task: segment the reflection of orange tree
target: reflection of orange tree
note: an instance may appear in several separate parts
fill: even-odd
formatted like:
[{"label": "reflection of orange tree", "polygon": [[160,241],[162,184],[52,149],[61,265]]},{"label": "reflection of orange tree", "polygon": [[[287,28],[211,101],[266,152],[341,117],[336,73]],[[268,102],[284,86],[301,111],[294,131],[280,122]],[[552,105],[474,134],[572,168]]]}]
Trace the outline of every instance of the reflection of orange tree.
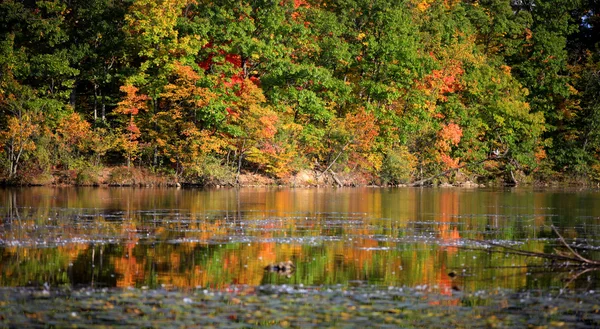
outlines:
[{"label": "reflection of orange tree", "polygon": [[75,261],[79,256],[84,254],[90,249],[90,245],[88,244],[68,244],[70,245],[56,247],[58,248],[57,252],[62,255],[63,255],[71,262]]},{"label": "reflection of orange tree", "polygon": [[[454,283],[451,277],[446,274],[447,272],[446,266],[447,265],[443,264],[438,272],[437,284],[439,285],[439,292],[444,295],[450,296],[454,295],[452,289]],[[429,303],[431,305],[441,305],[442,303],[447,306],[458,306],[461,302],[461,298],[457,297],[452,299],[446,300],[436,300]]]},{"label": "reflection of orange tree", "polygon": [[[237,284],[256,285],[260,284],[264,275],[264,266],[277,262],[290,259],[292,255],[296,256],[300,255],[302,249],[300,245],[288,244],[278,244],[275,242],[261,242],[263,243],[243,244],[239,244],[237,249],[228,249],[224,250],[221,256],[223,261],[223,269],[225,276],[229,278],[227,282],[221,282],[225,285],[231,284]],[[247,218],[247,226],[255,232],[260,232],[255,235],[263,239],[269,239],[274,238],[276,234],[288,234],[296,236],[296,228],[294,220],[260,220],[256,221]],[[211,282],[219,281],[219,277],[213,277]],[[216,264],[206,264],[211,267]]]},{"label": "reflection of orange tree", "polygon": [[[230,226],[226,219],[199,218],[193,216],[184,232],[178,222],[152,228],[147,227],[141,220],[131,220],[123,226],[121,236],[126,237],[125,252],[113,258],[114,267],[119,277],[118,286],[165,284],[181,287],[209,286],[215,288],[223,288],[230,284],[259,285],[264,274],[263,267],[267,264],[280,260],[280,257],[285,257],[299,252],[300,246],[288,245],[279,246],[275,242],[246,244],[205,245],[201,241],[227,240],[232,234],[231,230],[236,226]],[[264,238],[272,238],[275,232],[286,232],[294,229],[293,221],[255,221],[245,218],[247,226]],[[137,243],[138,239],[135,232],[141,230],[152,231],[151,235],[160,237],[159,241],[166,241],[169,234],[175,234],[189,240],[198,240],[201,242],[189,242],[177,244],[159,243],[154,247]],[[148,268],[150,264],[152,274]]]},{"label": "reflection of orange tree", "polygon": [[[264,273],[262,262],[257,259],[257,255],[264,254],[263,249],[273,248],[272,244],[239,244],[217,245],[206,245],[191,243],[185,243],[176,245],[160,245],[157,254],[163,255],[171,255],[166,257],[154,257],[158,283],[182,287],[209,287],[217,289],[226,289],[230,284],[259,285]],[[141,249],[148,246],[137,246]]]},{"label": "reflection of orange tree", "polygon": [[[459,194],[452,191],[443,191],[441,194],[438,202],[439,206],[439,221],[441,222],[438,233],[444,245],[452,244],[460,239],[460,234],[456,225],[450,225],[455,222],[459,213]],[[443,248],[448,254],[452,254],[456,253],[457,249],[455,246],[447,246]]]},{"label": "reflection of orange tree", "polygon": [[119,256],[115,256],[112,260],[116,274],[118,275],[117,283],[117,287],[132,287],[144,277],[144,272],[146,257],[142,258],[141,263],[139,263],[133,252],[139,239],[136,237],[136,224],[132,221],[122,225],[122,230],[127,236],[127,241],[123,255]]},{"label": "reflection of orange tree", "polygon": [[[372,265],[372,258],[374,253],[373,249],[379,247],[379,242],[371,238],[359,238],[354,240],[354,244],[351,252],[344,252],[344,257],[346,262],[355,262],[357,265],[357,273],[361,273],[364,267]],[[357,230],[361,236],[366,236],[369,234],[368,230]]]},{"label": "reflection of orange tree", "polygon": [[[229,231],[226,224],[227,224],[225,219],[208,219],[204,218],[200,215],[193,215],[189,224],[187,233],[185,231],[185,237],[189,239],[195,240],[206,241],[212,238],[227,237],[230,232]],[[171,229],[178,230],[178,227],[171,227]]]},{"label": "reflection of orange tree", "polygon": [[[486,194],[484,202],[458,203],[465,192],[454,190],[439,190],[417,203],[422,196],[413,189],[403,190],[383,197],[369,189],[357,189],[347,193],[318,190],[281,189],[274,194],[265,189],[217,190],[202,192],[197,190],[127,189],[46,189],[43,195],[31,193],[34,189],[25,189],[15,202],[38,206],[17,208],[21,220],[13,218],[12,230],[3,232],[3,239],[23,240],[89,237],[116,237],[130,243],[114,248],[104,249],[105,255],[116,268],[120,285],[153,286],[163,283],[183,287],[210,286],[223,288],[232,283],[255,285],[275,277],[264,273],[263,266],[290,259],[299,266],[295,276],[307,284],[332,284],[377,278],[378,283],[393,285],[400,283],[412,286],[420,284],[436,284],[445,289],[450,287],[446,271],[455,269],[463,262],[468,267],[486,267],[483,274],[502,287],[520,288],[526,284],[525,267],[508,272],[504,269],[494,270],[489,267],[525,266],[533,261],[522,258],[507,258],[502,255],[477,254],[477,259],[457,257],[458,251],[454,248],[439,247],[426,242],[402,244],[378,240],[376,236],[405,237],[409,218],[419,218],[420,212],[433,212],[441,215],[435,219],[436,236],[447,243],[466,235],[482,239],[484,233],[467,233],[453,223],[458,213],[481,213],[490,198],[501,198],[500,194]],[[3,280],[26,282],[26,278],[47,277],[49,268],[41,263],[60,257],[62,264],[79,254],[91,254],[87,246],[71,244],[60,248],[54,257],[49,251],[19,268],[15,259],[29,257],[31,251],[22,251],[16,256],[5,248],[0,263],[0,270],[20,276],[12,279],[2,276]],[[95,217],[78,217],[80,210],[89,215],[90,208],[127,209],[126,219],[103,218],[100,209]],[[286,237],[300,238],[324,236],[341,237],[339,241],[327,241],[319,245],[274,242]],[[515,239],[514,234],[536,234],[518,227],[522,222],[511,218],[500,224],[505,239]],[[490,285],[484,280],[463,280],[460,287],[471,292]],[[463,221],[469,227],[482,228],[490,217],[476,216]],[[239,229],[260,242],[232,243],[227,239],[239,235]],[[157,242],[153,245],[145,243],[136,244],[137,236],[146,233]],[[543,251],[545,241],[528,243],[527,250]],[[345,215],[337,216],[333,225],[330,221],[333,212],[344,209]],[[137,212],[136,209],[159,209],[156,215]],[[544,205],[543,196],[534,195],[540,208]],[[224,241],[223,245],[208,245],[202,241]],[[179,210],[163,211],[175,206],[179,209],[190,209],[186,215]],[[370,213],[373,218],[364,218],[355,213]],[[433,205],[432,208],[417,208],[417,204]],[[530,199],[524,200],[519,196],[518,202],[529,204]],[[182,244],[170,242],[184,237]],[[212,214],[206,209],[222,209]],[[60,212],[56,215],[56,208],[65,207]],[[380,216],[400,220],[379,219]],[[377,247],[392,247],[389,251]],[[463,256],[472,254],[461,250]]]},{"label": "reflection of orange tree", "polygon": [[[257,285],[261,283],[264,273],[263,267],[268,264],[297,257],[302,254],[302,245],[288,244],[278,244],[274,242],[262,242],[249,244],[241,243],[221,245],[196,245],[186,243],[188,250],[182,249],[187,255],[183,256],[187,261],[179,265],[170,264],[165,268],[178,269],[170,273],[159,272],[159,281],[179,286],[208,286],[221,289],[233,284]],[[295,220],[270,220],[260,213],[244,218],[246,229],[255,232],[255,236],[267,240],[274,238],[278,235],[297,235]],[[200,238],[200,240],[219,239],[226,240],[232,234],[230,225],[224,220],[205,220],[197,221],[192,232],[185,234],[190,238]],[[229,218],[230,221],[235,219]]]},{"label": "reflection of orange tree", "polygon": [[[439,219],[441,223],[439,227],[439,235],[442,241],[445,246],[441,248],[437,251],[437,259],[430,260],[437,263],[441,266],[436,272],[436,281],[440,289],[442,294],[452,295],[452,283],[446,269],[448,257],[453,256],[457,251],[457,247],[452,245],[461,238],[457,226],[450,224],[456,221],[456,217],[459,213],[459,194],[452,191],[444,191],[440,194],[439,205],[439,211],[440,215]],[[457,299],[452,302],[457,304],[460,301]]]}]

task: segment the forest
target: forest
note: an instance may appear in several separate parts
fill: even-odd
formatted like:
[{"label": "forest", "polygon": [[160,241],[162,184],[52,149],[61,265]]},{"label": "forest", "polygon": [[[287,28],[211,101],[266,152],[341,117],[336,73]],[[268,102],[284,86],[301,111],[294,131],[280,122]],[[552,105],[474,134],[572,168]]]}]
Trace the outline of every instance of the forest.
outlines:
[{"label": "forest", "polygon": [[360,183],[383,185],[456,183],[462,181],[509,185],[560,182],[597,182],[600,176],[600,0],[276,0],[81,0],[25,1],[5,0],[0,5],[0,180],[6,184],[70,184],[93,185],[103,181],[118,182],[134,175],[166,177],[169,181],[202,185],[239,184],[240,174],[251,173],[285,183],[303,170],[334,177],[351,176]]}]

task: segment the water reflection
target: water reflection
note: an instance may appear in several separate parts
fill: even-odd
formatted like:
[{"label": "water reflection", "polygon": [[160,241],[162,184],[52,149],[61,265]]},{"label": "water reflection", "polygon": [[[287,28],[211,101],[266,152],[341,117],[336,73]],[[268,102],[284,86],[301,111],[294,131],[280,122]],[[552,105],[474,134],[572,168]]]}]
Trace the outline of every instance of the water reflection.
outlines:
[{"label": "water reflection", "polygon": [[[575,238],[583,246],[600,245],[596,239],[600,230],[600,194],[594,192],[576,193],[560,192],[440,189],[273,189],[257,188],[212,190],[101,188],[29,188],[17,190],[0,190],[0,286],[25,286],[46,284],[69,286],[219,288],[242,284],[251,286],[288,283],[310,285],[335,284],[352,285],[369,284],[412,287],[433,286],[449,296],[455,290],[472,291],[499,287],[512,289],[560,287],[566,285],[589,288],[598,276],[598,272],[588,272],[578,277],[576,273],[547,271],[542,260],[470,249],[472,241],[489,240],[513,243],[528,250],[549,252],[557,245],[548,224],[559,225],[570,242]],[[284,274],[265,271],[264,266],[288,260],[297,265],[294,272]],[[598,258],[598,253],[589,252],[587,256]]]}]

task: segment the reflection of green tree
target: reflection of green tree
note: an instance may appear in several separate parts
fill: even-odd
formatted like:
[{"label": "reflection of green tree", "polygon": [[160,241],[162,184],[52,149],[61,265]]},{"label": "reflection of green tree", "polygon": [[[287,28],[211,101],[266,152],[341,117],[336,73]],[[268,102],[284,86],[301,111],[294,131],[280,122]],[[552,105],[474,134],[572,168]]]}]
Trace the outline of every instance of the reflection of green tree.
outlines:
[{"label": "reflection of green tree", "polygon": [[5,248],[0,248],[0,271],[2,274],[0,277],[0,284],[3,286],[35,286],[47,283],[53,286],[70,284],[70,279],[68,271],[69,260],[69,256],[53,248],[34,250],[27,248],[18,248],[13,252],[9,251]]}]

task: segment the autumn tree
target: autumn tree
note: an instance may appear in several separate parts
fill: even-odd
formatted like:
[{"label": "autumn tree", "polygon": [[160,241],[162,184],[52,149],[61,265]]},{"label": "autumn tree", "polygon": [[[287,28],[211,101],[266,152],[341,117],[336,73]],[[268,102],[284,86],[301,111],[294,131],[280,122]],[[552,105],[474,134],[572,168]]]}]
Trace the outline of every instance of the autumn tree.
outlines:
[{"label": "autumn tree", "polygon": [[86,121],[77,113],[71,113],[70,115],[66,116],[59,120],[55,133],[56,142],[58,143],[59,158],[63,165],[68,169],[74,160],[76,160],[82,156],[89,148],[89,143],[92,136],[91,124]]},{"label": "autumn tree", "polygon": [[25,53],[14,48],[14,35],[9,35],[0,44],[0,144],[2,148],[1,158],[6,169],[8,179],[11,180],[17,177],[19,166],[36,146],[34,140],[38,127],[39,113],[37,107],[41,105],[33,90],[26,85],[22,85],[17,79],[22,73],[17,62],[25,57]]},{"label": "autumn tree", "polygon": [[268,163],[261,157],[261,153],[266,150],[277,132],[276,126],[278,119],[277,114],[265,103],[266,101],[261,89],[247,78],[239,87],[238,97],[236,101],[230,109],[232,113],[231,126],[231,146],[235,152],[237,160],[237,179],[238,181],[244,157],[251,153],[250,160],[259,165],[265,165]]},{"label": "autumn tree", "polygon": [[[141,91],[146,97],[145,111],[139,117],[139,124],[129,126],[129,141],[133,137],[142,139],[145,150],[150,153],[152,165],[157,166],[159,162],[159,154],[158,145],[151,139],[153,131],[158,129],[156,115],[164,111],[161,107],[161,95],[164,91],[165,86],[169,83],[168,79],[178,62],[189,63],[204,43],[203,39],[197,35],[184,35],[179,33],[177,26],[184,9],[189,1],[181,0],[150,1],[144,0],[136,0],[130,7],[125,17],[127,23],[124,27],[128,45],[136,63],[134,70],[127,80],[127,89],[134,87]],[[141,144],[136,144],[136,149]]]},{"label": "autumn tree", "polygon": [[131,167],[131,162],[139,155],[140,147],[140,140],[141,133],[136,121],[136,116],[142,111],[147,109],[148,96],[143,94],[139,94],[137,88],[131,85],[126,85],[120,88],[126,94],[124,98],[118,105],[114,112],[117,114],[122,114],[124,117],[118,144],[120,148],[124,151],[127,161],[127,167]]},{"label": "autumn tree", "polygon": [[204,124],[201,113],[211,100],[215,98],[215,94],[207,88],[198,86],[202,74],[197,72],[192,67],[175,63],[173,73],[169,84],[165,86],[164,91],[161,95],[161,102],[165,103],[159,112],[155,114],[155,121],[158,128],[152,134],[152,138],[163,153],[175,167],[175,174],[180,175],[187,170],[197,171],[208,154],[221,152],[223,145],[214,133],[207,129],[203,129]]}]

